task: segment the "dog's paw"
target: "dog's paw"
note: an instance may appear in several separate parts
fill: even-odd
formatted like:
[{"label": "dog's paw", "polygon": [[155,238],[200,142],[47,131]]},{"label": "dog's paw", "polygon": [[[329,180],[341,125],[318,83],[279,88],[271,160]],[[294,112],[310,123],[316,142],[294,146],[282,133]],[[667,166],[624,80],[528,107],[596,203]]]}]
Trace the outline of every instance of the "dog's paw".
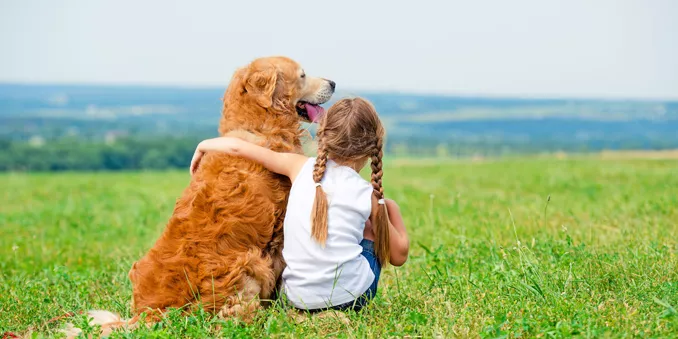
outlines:
[{"label": "dog's paw", "polygon": [[329,311],[325,311],[317,313],[313,315],[313,318],[320,319],[332,319],[333,321],[337,321],[346,325],[350,325],[350,320],[348,316],[347,316],[345,312],[343,312],[335,310],[327,310]]},{"label": "dog's paw", "polygon": [[263,308],[258,300],[254,300],[248,303],[240,303],[233,305],[229,306],[225,306],[218,312],[218,316],[225,319],[228,318],[236,318],[241,320],[246,323],[252,321],[258,311]]}]

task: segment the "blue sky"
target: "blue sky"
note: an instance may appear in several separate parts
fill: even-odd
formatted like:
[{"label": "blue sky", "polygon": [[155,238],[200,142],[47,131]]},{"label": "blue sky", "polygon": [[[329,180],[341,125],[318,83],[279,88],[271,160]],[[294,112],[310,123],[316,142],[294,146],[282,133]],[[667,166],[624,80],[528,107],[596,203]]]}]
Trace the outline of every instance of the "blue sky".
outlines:
[{"label": "blue sky", "polygon": [[308,73],[333,79],[342,90],[390,90],[472,95],[557,97],[664,98],[678,98],[678,0],[617,0],[415,1],[182,1],[0,0],[0,82],[97,83],[225,87],[234,69],[261,55],[287,55],[301,62]]}]

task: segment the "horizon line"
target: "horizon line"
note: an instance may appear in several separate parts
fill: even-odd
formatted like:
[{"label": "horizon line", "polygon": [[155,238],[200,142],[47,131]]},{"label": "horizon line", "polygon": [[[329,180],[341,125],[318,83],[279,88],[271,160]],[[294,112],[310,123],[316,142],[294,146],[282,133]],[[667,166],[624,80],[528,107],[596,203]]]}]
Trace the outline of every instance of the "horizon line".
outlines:
[{"label": "horizon line", "polygon": [[[613,96],[597,95],[583,96],[548,94],[497,94],[462,92],[419,91],[413,90],[385,89],[362,89],[357,88],[348,90],[339,90],[336,92],[345,94],[356,92],[363,94],[386,94],[409,95],[427,97],[465,98],[472,99],[515,100],[566,100],[589,101],[610,101],[621,102],[625,101],[638,102],[678,102],[678,97],[651,97]],[[19,81],[8,81],[0,80],[0,86],[48,86],[79,87],[122,88],[126,87],[131,88],[166,89],[201,90],[219,89],[225,91],[228,86],[228,83],[222,86],[218,85],[198,84],[170,84],[148,83],[126,83],[104,82],[41,82]]]}]

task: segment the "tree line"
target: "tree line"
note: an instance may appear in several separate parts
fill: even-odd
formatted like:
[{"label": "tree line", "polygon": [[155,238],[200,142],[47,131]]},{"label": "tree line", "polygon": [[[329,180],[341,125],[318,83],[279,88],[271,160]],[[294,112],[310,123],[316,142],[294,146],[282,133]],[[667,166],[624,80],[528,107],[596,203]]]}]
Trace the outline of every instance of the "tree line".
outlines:
[{"label": "tree line", "polygon": [[[75,137],[66,137],[44,141],[0,139],[0,171],[30,171],[35,172],[58,171],[100,171],[187,169],[197,144],[206,136],[189,136],[173,137],[154,135],[145,137],[135,136],[120,137],[114,141],[91,140]],[[389,156],[428,157],[459,157],[479,155],[500,155],[506,150],[480,145],[467,145],[455,144],[454,147],[434,140],[396,139],[392,141],[386,140],[385,151]],[[311,153],[312,146],[307,150]]]},{"label": "tree line", "polygon": [[[187,169],[198,142],[209,136],[195,134],[176,137],[164,135],[141,136],[133,135],[110,140],[91,140],[75,137],[66,137],[45,141],[6,139],[0,139],[0,171],[102,171]],[[452,158],[493,157],[561,151],[575,153],[584,153],[605,150],[634,149],[665,149],[678,147],[669,140],[660,140],[651,142],[607,141],[576,142],[571,140],[552,140],[546,139],[532,140],[526,143],[518,143],[505,140],[466,141],[396,137],[386,139],[385,152],[389,157]],[[306,149],[311,153],[312,145]]]},{"label": "tree line", "polygon": [[194,137],[170,138],[172,137],[142,138],[129,137],[110,142],[86,141],[76,138],[64,138],[37,144],[33,143],[20,141],[0,140],[0,171],[65,171],[126,170],[188,168],[193,153],[197,144],[202,139]]}]

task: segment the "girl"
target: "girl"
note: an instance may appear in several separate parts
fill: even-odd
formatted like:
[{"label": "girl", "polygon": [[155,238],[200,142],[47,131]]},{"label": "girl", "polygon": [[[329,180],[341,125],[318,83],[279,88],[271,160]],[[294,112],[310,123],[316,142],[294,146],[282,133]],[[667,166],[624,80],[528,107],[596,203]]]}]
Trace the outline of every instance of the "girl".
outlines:
[{"label": "girl", "polygon": [[[398,206],[391,200],[385,200],[382,184],[382,165],[384,129],[374,108],[368,101],[359,98],[341,100],[334,104],[320,120],[318,128],[318,154],[315,159],[292,153],[278,153],[236,138],[223,137],[205,140],[198,145],[191,164],[193,174],[205,152],[222,152],[247,158],[260,163],[271,171],[287,176],[292,183],[284,224],[284,243],[283,256],[287,265],[283,272],[283,290],[293,307],[313,312],[328,309],[343,310],[348,309],[359,310],[375,295],[382,266],[390,263],[395,266],[402,266],[408,257],[409,241]],[[360,177],[359,172],[366,164],[371,159],[371,184]]]}]

